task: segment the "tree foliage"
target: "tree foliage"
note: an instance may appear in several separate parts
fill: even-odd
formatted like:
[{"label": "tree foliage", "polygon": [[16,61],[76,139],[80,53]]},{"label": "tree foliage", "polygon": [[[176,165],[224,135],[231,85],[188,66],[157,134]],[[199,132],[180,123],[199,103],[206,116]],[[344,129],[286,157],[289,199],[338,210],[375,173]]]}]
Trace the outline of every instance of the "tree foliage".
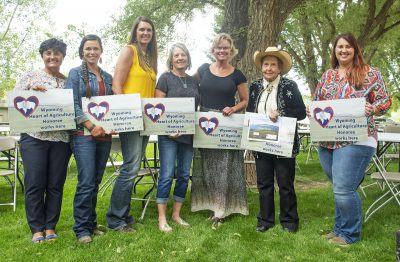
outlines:
[{"label": "tree foliage", "polygon": [[53,5],[53,1],[41,0],[2,0],[0,3],[0,98],[4,96],[6,90],[12,89],[15,84],[16,79],[25,71],[29,68],[32,68],[32,62],[38,54],[38,45],[37,40],[41,33],[40,29],[42,24],[46,20],[48,12]]},{"label": "tree foliage", "polygon": [[[236,13],[232,11],[229,11],[229,8],[235,8],[240,0],[225,0],[225,14],[224,21],[235,20],[235,17],[240,16],[246,16],[248,23],[246,27],[244,24],[233,23],[232,26],[226,31],[231,32],[241,31],[243,27],[246,28],[245,32],[246,38],[240,37],[235,38],[236,42],[244,49],[243,56],[239,58],[237,65],[246,75],[250,81],[260,77],[260,72],[258,72],[253,62],[253,55],[255,51],[260,51],[264,50],[269,46],[278,44],[280,34],[283,28],[286,19],[294,9],[306,1],[304,0],[246,0],[248,3],[248,9],[244,11],[244,8],[237,8]],[[232,13],[234,15],[230,20],[229,17]],[[244,41],[246,43],[240,43]]]},{"label": "tree foliage", "polygon": [[107,35],[111,36],[120,43],[126,43],[128,38],[127,35],[136,17],[143,15],[150,17],[156,25],[160,49],[177,33],[174,29],[178,22],[191,19],[195,11],[207,12],[212,8],[218,10],[219,12],[216,18],[216,32],[222,31],[230,33],[233,37],[236,45],[239,49],[239,54],[234,64],[240,66],[241,70],[252,79],[257,73],[252,61],[253,53],[257,50],[262,50],[269,44],[276,44],[285,19],[289,15],[291,11],[305,0],[212,0],[174,0],[128,0],[121,15],[115,18],[114,25],[110,27]]},{"label": "tree foliage", "polygon": [[294,60],[294,70],[300,77],[305,79],[312,93],[321,75],[330,65],[330,54],[333,41],[338,34],[344,32],[352,32],[357,37],[364,52],[366,62],[380,69],[392,87],[399,86],[396,78],[399,74],[399,57],[398,52],[400,45],[400,1],[392,0],[244,0],[185,1],[160,0],[128,0],[121,15],[115,18],[115,23],[108,32],[113,38],[121,43],[127,43],[127,35],[135,18],[140,15],[147,15],[156,23],[161,50],[176,32],[173,30],[178,22],[190,19],[195,11],[207,12],[211,8],[219,10],[216,20],[216,32],[223,31],[232,34],[239,51],[238,55],[233,62],[237,66],[252,80],[260,74],[253,64],[253,55],[255,51],[262,50],[271,45],[280,45],[291,53]]},{"label": "tree foliage", "polygon": [[294,67],[296,72],[305,78],[312,94],[322,73],[330,67],[330,54],[334,39],[339,33],[351,32],[356,36],[361,47],[364,51],[364,57],[367,63],[377,67],[383,72],[387,80],[396,85],[395,75],[399,75],[399,57],[398,53],[400,32],[398,29],[400,25],[400,2],[393,0],[323,0],[316,5],[314,1],[309,1],[293,12],[286,22],[285,27],[281,35],[281,41],[285,49],[289,50],[295,61]]},{"label": "tree foliage", "polygon": [[119,43],[124,44],[128,42],[128,35],[135,20],[140,16],[147,16],[155,23],[159,46],[162,48],[173,36],[176,32],[175,29],[178,22],[191,20],[195,11],[205,12],[209,8],[223,9],[223,0],[127,0],[126,4],[123,9],[121,14],[114,18],[113,24],[105,34],[106,37],[111,37]]}]

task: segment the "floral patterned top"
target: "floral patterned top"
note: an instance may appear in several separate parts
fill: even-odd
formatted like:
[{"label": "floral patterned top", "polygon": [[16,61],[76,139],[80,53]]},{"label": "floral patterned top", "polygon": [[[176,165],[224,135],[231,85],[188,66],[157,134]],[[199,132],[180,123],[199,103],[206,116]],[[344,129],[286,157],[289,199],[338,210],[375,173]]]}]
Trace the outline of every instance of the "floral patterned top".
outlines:
[{"label": "floral patterned top", "polygon": [[[392,101],[387,91],[386,86],[379,71],[372,67],[368,66],[368,69],[363,86],[357,89],[354,85],[350,85],[347,77],[340,77],[338,68],[327,70],[322,76],[316,88],[313,98],[314,101],[358,98],[365,97],[367,101],[372,104],[383,114],[390,108]],[[377,141],[377,129],[374,122],[373,116],[367,116],[368,131],[368,135],[375,138]],[[354,143],[352,142],[321,142],[320,145],[325,148],[334,149],[342,147]]]},{"label": "floral patterned top", "polygon": [[[63,89],[67,79],[57,78],[49,74],[43,70],[36,70],[27,72],[26,72],[16,84],[13,90],[30,90],[34,87],[39,85],[45,87],[49,89],[58,88]],[[70,142],[70,135],[69,131],[47,131],[45,132],[36,132],[28,133],[28,135],[41,140],[53,141],[55,142],[59,141],[64,142]]]}]

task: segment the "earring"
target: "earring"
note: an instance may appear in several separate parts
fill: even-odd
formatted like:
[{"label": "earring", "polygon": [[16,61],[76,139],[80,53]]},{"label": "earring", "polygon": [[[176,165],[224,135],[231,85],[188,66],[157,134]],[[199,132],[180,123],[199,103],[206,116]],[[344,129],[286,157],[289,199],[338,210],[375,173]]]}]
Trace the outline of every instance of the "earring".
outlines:
[{"label": "earring", "polygon": [[102,64],[102,57],[99,58],[99,63]]}]

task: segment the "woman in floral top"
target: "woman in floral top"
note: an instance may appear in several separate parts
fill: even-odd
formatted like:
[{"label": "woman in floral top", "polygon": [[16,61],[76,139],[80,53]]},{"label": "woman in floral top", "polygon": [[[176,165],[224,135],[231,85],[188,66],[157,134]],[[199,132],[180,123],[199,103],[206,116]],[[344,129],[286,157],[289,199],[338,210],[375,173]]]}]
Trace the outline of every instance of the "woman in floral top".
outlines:
[{"label": "woman in floral top", "polygon": [[335,221],[332,231],[324,235],[331,243],[344,246],[359,241],[361,236],[362,213],[361,208],[361,202],[357,189],[363,179],[365,171],[377,147],[377,130],[375,126],[373,116],[383,115],[391,106],[391,100],[387,92],[385,84],[379,71],[364,63],[360,48],[352,34],[347,33],[337,36],[331,55],[331,63],[332,67],[323,74],[314,94],[314,100],[350,99],[364,97],[366,98],[365,113],[368,124],[368,140],[360,142],[322,142],[319,146],[319,157],[321,165],[333,185],[333,189],[335,204]]},{"label": "woman in floral top", "polygon": [[[53,240],[57,238],[55,230],[60,214],[62,202],[63,189],[65,181],[68,164],[71,154],[69,143],[70,139],[68,131],[47,131],[49,132],[22,133],[20,141],[21,153],[24,165],[25,201],[26,214],[29,226],[32,232],[32,242],[39,243],[45,240]],[[66,54],[66,44],[59,40],[52,38],[41,43],[39,50],[44,63],[44,69],[28,72],[24,74],[15,86],[15,90],[32,90],[44,92],[49,89],[57,88],[62,89],[66,81],[66,77],[60,72],[60,67]]]}]

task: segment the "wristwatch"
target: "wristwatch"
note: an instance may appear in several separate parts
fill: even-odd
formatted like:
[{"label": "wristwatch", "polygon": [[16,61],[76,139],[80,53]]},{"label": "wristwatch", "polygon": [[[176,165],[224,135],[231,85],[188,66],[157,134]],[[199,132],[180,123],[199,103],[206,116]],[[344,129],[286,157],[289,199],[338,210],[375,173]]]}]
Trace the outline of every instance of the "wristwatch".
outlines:
[{"label": "wristwatch", "polygon": [[96,126],[95,124],[92,124],[92,126],[88,128],[89,132],[92,132],[93,130]]}]

